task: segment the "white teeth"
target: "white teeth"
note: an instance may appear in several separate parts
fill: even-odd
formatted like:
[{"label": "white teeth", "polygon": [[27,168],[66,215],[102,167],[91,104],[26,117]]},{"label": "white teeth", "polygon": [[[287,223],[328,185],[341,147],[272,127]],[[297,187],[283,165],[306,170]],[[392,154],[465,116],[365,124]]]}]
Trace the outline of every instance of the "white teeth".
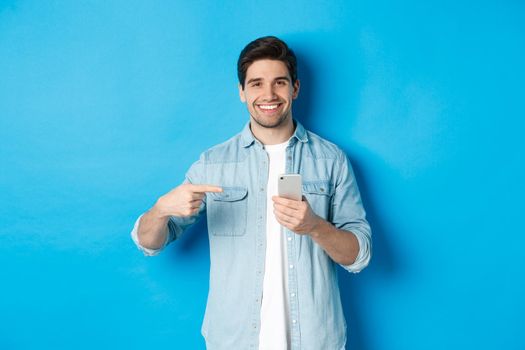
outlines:
[{"label": "white teeth", "polygon": [[258,106],[262,109],[269,110],[271,110],[275,109],[279,106],[277,105],[260,105]]}]

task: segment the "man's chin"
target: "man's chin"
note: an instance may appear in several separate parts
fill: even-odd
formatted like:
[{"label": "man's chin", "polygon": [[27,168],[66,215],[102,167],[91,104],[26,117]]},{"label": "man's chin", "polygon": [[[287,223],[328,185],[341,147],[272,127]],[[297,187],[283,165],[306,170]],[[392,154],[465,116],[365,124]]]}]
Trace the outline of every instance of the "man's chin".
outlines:
[{"label": "man's chin", "polygon": [[287,115],[284,115],[275,120],[264,120],[263,118],[257,117],[253,117],[252,115],[252,119],[260,126],[266,128],[277,128],[283,125],[287,119]]}]

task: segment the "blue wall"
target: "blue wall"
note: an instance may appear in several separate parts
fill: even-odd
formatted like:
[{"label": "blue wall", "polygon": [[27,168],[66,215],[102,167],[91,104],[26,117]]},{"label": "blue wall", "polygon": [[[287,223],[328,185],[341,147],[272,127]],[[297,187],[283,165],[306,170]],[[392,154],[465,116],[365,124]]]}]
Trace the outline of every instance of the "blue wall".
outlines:
[{"label": "blue wall", "polygon": [[71,349],[118,348],[136,349],[148,345],[178,349],[203,349],[200,328],[207,294],[209,258],[205,225],[200,223],[158,257],[145,259],[128,238],[135,218],[165,192],[177,185],[201,151],[236,134],[249,118],[237,95],[235,61],[244,44],[260,35],[275,34],[286,40],[298,52],[303,89],[293,112],[308,128],[340,145],[352,158],[374,233],[374,255],[370,267],[358,275],[340,273],[343,303],[349,326],[349,348],[365,350],[394,349],[524,349],[525,299],[525,232],[520,214],[524,212],[525,56],[525,5],[518,1],[348,2],[265,1],[251,4],[234,1],[139,2],[135,1],[0,1],[0,349],[66,348]]}]

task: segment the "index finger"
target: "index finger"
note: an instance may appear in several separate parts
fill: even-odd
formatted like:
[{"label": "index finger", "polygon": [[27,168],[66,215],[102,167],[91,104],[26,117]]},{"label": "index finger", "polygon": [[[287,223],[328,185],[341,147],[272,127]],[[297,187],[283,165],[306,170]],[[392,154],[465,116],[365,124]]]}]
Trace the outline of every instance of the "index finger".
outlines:
[{"label": "index finger", "polygon": [[277,196],[272,196],[272,200],[276,203],[287,206],[287,207],[294,208],[294,209],[298,208],[300,201],[297,201],[283,197]]},{"label": "index finger", "polygon": [[208,192],[222,192],[223,190],[221,187],[213,185],[199,184],[190,184],[193,192],[197,192],[201,193]]}]

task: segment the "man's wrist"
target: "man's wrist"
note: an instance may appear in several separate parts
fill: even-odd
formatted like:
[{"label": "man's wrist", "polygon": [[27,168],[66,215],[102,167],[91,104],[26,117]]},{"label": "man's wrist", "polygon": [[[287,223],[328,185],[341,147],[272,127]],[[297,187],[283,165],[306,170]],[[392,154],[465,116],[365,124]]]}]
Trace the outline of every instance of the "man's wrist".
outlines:
[{"label": "man's wrist", "polygon": [[169,215],[168,215],[159,208],[158,203],[156,203],[150,210],[151,215],[155,218],[158,219],[165,220],[167,221],[169,217]]},{"label": "man's wrist", "polygon": [[321,236],[324,231],[323,226],[324,228],[327,222],[327,221],[320,217],[316,215],[312,228],[310,232],[310,236],[313,238],[317,238]]}]

